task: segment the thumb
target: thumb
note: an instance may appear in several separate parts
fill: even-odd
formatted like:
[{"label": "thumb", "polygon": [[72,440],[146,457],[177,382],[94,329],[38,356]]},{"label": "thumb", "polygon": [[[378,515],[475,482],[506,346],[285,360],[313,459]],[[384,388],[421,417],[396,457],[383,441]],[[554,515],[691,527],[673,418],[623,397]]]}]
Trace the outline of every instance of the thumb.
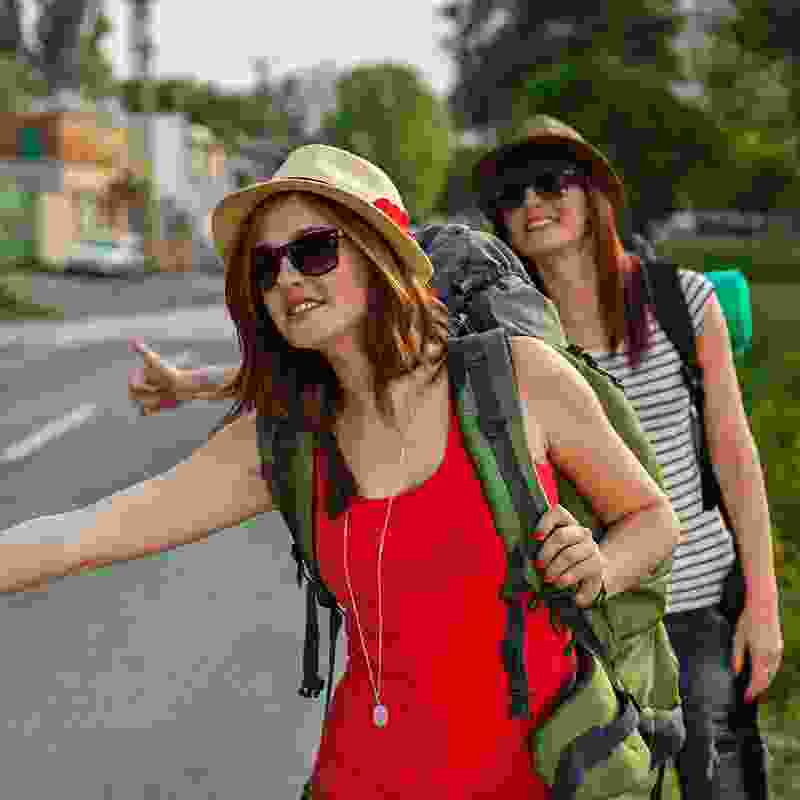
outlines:
[{"label": "thumb", "polygon": [[150,350],[142,339],[131,339],[129,342],[129,347],[130,351],[140,354],[145,362],[146,365],[159,366],[161,365],[161,360],[159,354],[152,350]]}]

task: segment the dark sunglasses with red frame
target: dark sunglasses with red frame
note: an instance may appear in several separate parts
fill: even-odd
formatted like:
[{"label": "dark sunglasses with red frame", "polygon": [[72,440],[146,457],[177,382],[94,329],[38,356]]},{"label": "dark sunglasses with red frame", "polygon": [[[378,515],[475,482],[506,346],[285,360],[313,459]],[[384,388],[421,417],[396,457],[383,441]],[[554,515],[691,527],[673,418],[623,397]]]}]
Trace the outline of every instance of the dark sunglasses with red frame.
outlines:
[{"label": "dark sunglasses with red frame", "polygon": [[294,240],[276,247],[264,242],[255,245],[251,250],[251,262],[257,284],[262,291],[270,291],[276,284],[283,259],[287,257],[295,269],[303,275],[317,277],[330,272],[338,266],[340,230],[333,226],[319,226],[306,232]]}]

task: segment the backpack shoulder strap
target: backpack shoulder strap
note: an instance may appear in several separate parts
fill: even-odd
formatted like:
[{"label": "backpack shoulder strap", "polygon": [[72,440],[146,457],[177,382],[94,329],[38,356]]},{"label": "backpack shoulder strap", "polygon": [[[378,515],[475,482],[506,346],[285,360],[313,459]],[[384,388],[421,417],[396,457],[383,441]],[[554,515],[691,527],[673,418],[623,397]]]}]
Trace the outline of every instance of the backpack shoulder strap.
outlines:
[{"label": "backpack shoulder strap", "polygon": [[[526,527],[520,527],[518,535],[523,538],[534,529],[540,518],[550,507],[531,462],[507,335],[498,327],[490,331],[451,339],[449,343],[449,368],[455,372],[457,388],[461,391],[459,410],[468,415],[491,446],[499,475],[510,497],[511,505]],[[518,543],[507,538],[510,526],[497,527],[510,549]]]},{"label": "backpack shoulder strap", "polygon": [[306,577],[306,626],[303,659],[303,681],[298,693],[305,697],[318,697],[326,682],[319,677],[319,634],[318,605],[327,607],[330,615],[329,638],[329,669],[325,711],[326,715],[330,704],[335,664],[335,645],[342,622],[342,616],[335,599],[322,581],[316,560],[313,522],[313,449],[318,440],[314,434],[299,429],[292,419],[266,419],[259,415],[256,421],[257,439],[262,465],[262,476],[269,483],[275,505],[283,517],[292,536],[292,555],[298,566],[298,587]]},{"label": "backpack shoulder strap", "polygon": [[677,264],[665,261],[647,262],[642,258],[640,275],[644,283],[645,293],[660,325],[678,352],[685,367],[694,378],[689,386],[694,398],[694,389],[692,384],[699,369],[693,323],[680,281]]},{"label": "backpack shoulder strap", "polygon": [[733,530],[718,481],[711,460],[704,414],[705,406],[705,395],[702,369],[698,361],[693,321],[680,282],[677,266],[671,262],[659,261],[646,263],[642,258],[641,274],[647,297],[661,327],[680,355],[682,376],[689,392],[692,404],[692,432],[700,470],[703,506],[706,511],[719,507],[729,528]]}]

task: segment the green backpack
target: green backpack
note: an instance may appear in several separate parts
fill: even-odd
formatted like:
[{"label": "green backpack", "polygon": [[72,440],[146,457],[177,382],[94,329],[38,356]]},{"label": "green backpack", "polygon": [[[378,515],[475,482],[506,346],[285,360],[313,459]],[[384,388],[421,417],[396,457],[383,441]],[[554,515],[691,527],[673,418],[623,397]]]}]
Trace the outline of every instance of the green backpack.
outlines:
[{"label": "green backpack", "polygon": [[[577,608],[574,587],[558,588],[545,583],[533,565],[541,545],[531,535],[549,505],[530,460],[508,343],[508,329],[498,304],[487,305],[487,284],[474,280],[476,267],[494,275],[495,301],[509,286],[516,305],[524,288],[533,290],[521,307],[537,310],[535,335],[546,340],[579,371],[595,391],[615,429],[659,485],[662,476],[652,448],[618,384],[577,347],[567,345],[555,307],[534,288],[512,251],[494,237],[457,226],[446,226],[437,232],[430,254],[437,271],[450,271],[462,321],[480,319],[477,331],[454,336],[449,342],[448,365],[461,431],[508,555],[506,580],[500,590],[509,610],[502,655],[510,683],[510,713],[513,718],[527,716],[528,683],[523,656],[525,615],[516,595],[533,590],[535,603],[546,603],[554,623],[568,626],[579,664],[576,676],[559,694],[550,717],[532,733],[529,744],[534,767],[551,789],[552,800],[672,800],[680,795],[672,763],[685,739],[678,684],[678,665],[663,624],[671,559],[666,559],[634,589],[606,599],[590,611]],[[297,413],[281,418],[257,418],[258,440],[264,476],[269,482],[276,508],[282,513],[293,539],[292,552],[298,566],[298,586],[307,579],[307,616],[301,696],[318,697],[326,683],[319,677],[319,605],[330,610],[330,648],[326,714],[329,706],[335,663],[335,642],[341,626],[341,610],[322,580],[315,557],[313,523],[313,449],[326,448],[332,473],[326,511],[333,517],[343,512],[356,489],[331,434],[308,431]],[[601,541],[605,532],[591,506],[567,477],[556,471],[559,502]],[[530,287],[517,285],[517,268]],[[309,783],[302,796],[312,798]]]}]

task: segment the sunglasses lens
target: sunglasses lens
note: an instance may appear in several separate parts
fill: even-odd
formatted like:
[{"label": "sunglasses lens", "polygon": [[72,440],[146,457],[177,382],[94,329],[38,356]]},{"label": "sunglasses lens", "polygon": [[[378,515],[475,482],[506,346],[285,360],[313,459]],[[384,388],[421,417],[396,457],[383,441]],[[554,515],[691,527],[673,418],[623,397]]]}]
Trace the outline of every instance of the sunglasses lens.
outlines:
[{"label": "sunglasses lens", "polygon": [[292,244],[291,249],[291,255],[292,261],[300,272],[305,275],[317,276],[325,274],[335,268],[338,262],[338,231],[327,231],[322,233],[310,234]]},{"label": "sunglasses lens", "polygon": [[263,291],[267,291],[274,287],[276,282],[280,267],[280,258],[270,249],[263,247],[255,247],[252,252],[253,269],[256,276],[257,283]]},{"label": "sunglasses lens", "polygon": [[267,245],[256,246],[252,252],[252,262],[258,285],[262,291],[268,291],[275,286],[284,256],[288,254],[290,261],[297,271],[304,275],[319,276],[333,270],[338,265],[338,246],[339,232],[335,229],[306,234],[301,238],[279,248],[272,248]]},{"label": "sunglasses lens", "polygon": [[529,172],[522,177],[516,175],[514,180],[505,185],[496,197],[494,206],[501,211],[511,211],[524,205],[528,188],[532,189],[539,195],[552,197],[562,194],[570,185],[581,185],[582,181],[580,173],[573,166],[565,166],[560,168],[552,167]]},{"label": "sunglasses lens", "polygon": [[495,204],[498,209],[506,211],[516,209],[524,204],[528,183],[523,184],[515,184],[507,185],[498,196]]},{"label": "sunglasses lens", "polygon": [[538,194],[551,195],[560,193],[562,189],[562,175],[549,171],[541,173],[533,177],[532,185],[534,189]]}]

